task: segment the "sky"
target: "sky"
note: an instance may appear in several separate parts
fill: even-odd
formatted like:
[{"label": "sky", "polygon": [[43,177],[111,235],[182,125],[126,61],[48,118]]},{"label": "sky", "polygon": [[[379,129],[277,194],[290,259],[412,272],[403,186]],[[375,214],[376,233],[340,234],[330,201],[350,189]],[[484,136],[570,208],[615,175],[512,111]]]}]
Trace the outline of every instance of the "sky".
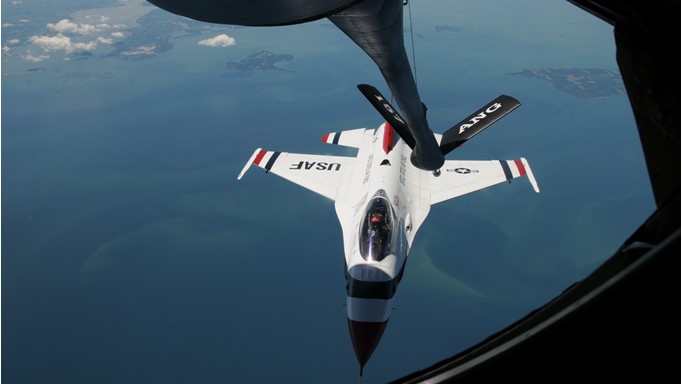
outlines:
[{"label": "sky", "polygon": [[[306,153],[353,154],[319,142],[324,133],[382,124],[381,119],[354,86],[369,83],[389,94],[375,65],[327,20],[287,27],[250,28],[199,23],[172,15],[139,0],[73,0],[47,4],[37,0],[2,1],[2,139],[2,379],[15,383],[270,382],[274,379],[303,382],[356,382],[358,369],[346,325],[344,267],[340,228],[332,202],[254,168],[238,183],[236,177],[256,147]],[[365,368],[364,384],[391,381],[458,353],[538,307],[595,269],[654,211],[653,199],[632,113],[626,95],[583,99],[555,88],[547,81],[512,74],[529,68],[617,68],[612,27],[565,1],[526,0],[517,2],[420,0],[405,8],[405,26],[412,19],[415,57],[409,33],[404,37],[432,129],[440,133],[502,93],[519,99],[520,108],[447,157],[474,160],[528,158],[542,192],[536,195],[524,178],[434,206],[417,235],[384,337]],[[263,50],[295,57],[277,64],[282,70],[243,72],[226,69],[224,64]]]}]

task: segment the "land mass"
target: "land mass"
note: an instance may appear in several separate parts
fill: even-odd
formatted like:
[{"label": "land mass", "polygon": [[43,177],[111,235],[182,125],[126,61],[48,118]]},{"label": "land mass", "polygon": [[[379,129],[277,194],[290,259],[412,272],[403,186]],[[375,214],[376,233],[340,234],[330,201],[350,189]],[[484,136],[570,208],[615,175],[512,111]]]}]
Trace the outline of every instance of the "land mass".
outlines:
[{"label": "land mass", "polygon": [[35,67],[37,68],[32,68],[17,72],[2,73],[2,76],[16,76],[40,72],[47,70],[46,68],[40,67]]},{"label": "land mass", "polygon": [[130,61],[135,61],[142,60],[154,57],[172,49],[173,45],[172,41],[178,34],[191,35],[199,35],[202,31],[202,27],[199,23],[192,20],[184,20],[180,23],[177,18],[167,12],[159,10],[153,10],[137,19],[138,27],[131,29],[129,33],[129,37],[114,44],[115,50],[107,56],[113,56]]},{"label": "land mass", "polygon": [[246,71],[258,71],[277,70],[294,73],[295,71],[284,69],[276,66],[275,64],[280,61],[290,61],[294,58],[292,55],[286,54],[279,55],[268,51],[261,51],[250,55],[246,58],[239,61],[233,61],[225,63],[225,68],[230,69],[239,70],[243,72]]},{"label": "land mass", "polygon": [[512,75],[519,75],[549,81],[553,85],[555,89],[568,93],[580,98],[595,98],[626,94],[623,81],[619,71],[615,70],[594,68],[542,68],[540,69],[526,69],[520,72],[512,73]]},{"label": "land mass", "polygon": [[435,28],[436,32],[460,32],[461,30],[461,28],[452,26],[440,25],[436,25]]}]

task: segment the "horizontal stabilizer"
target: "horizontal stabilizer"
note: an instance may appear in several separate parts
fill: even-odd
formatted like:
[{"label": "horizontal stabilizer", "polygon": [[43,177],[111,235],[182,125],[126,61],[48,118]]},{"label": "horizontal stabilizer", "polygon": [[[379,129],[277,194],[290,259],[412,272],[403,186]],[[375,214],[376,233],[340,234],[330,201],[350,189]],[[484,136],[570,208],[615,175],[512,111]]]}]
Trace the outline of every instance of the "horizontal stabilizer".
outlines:
[{"label": "horizontal stabilizer", "polygon": [[477,111],[455,125],[443,134],[440,144],[441,153],[445,155],[476,135],[521,105],[519,101],[512,97],[504,95],[501,95]]},{"label": "horizontal stabilizer", "polygon": [[392,105],[383,96],[377,89],[370,85],[366,84],[359,84],[357,87],[361,92],[382,116],[393,128],[397,132],[401,138],[410,148],[414,149],[415,144],[415,140],[409,130],[405,121]]},{"label": "horizontal stabilizer", "polygon": [[359,148],[363,141],[366,129],[364,128],[357,129],[349,130],[338,132],[333,132],[325,134],[322,138],[322,142],[330,144],[339,145],[348,147]]}]

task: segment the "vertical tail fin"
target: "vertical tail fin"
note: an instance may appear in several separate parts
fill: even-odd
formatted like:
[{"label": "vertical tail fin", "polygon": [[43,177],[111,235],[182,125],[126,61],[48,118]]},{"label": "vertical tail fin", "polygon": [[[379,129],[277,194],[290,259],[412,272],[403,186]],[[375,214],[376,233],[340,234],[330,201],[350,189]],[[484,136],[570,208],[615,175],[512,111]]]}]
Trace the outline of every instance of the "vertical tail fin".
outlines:
[{"label": "vertical tail fin", "polygon": [[390,122],[385,122],[384,128],[383,145],[383,149],[386,154],[388,154],[393,148],[395,142],[394,135],[394,130],[390,124],[388,123]]}]

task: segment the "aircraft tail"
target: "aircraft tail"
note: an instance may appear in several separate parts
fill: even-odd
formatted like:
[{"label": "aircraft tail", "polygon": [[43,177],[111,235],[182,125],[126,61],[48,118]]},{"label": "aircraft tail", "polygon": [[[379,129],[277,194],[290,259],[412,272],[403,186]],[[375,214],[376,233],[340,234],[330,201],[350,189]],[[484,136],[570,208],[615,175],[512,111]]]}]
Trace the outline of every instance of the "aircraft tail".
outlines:
[{"label": "aircraft tail", "polygon": [[[439,147],[442,155],[444,156],[488,127],[521,105],[520,102],[511,96],[501,95],[452,127],[442,134],[435,134],[436,139],[439,140]],[[373,86],[366,84],[358,84],[358,88],[361,92],[407,145],[416,152],[415,146],[416,142],[403,118],[384,96]]]},{"label": "aircraft tail", "polygon": [[520,105],[520,102],[514,98],[506,95],[501,95],[452,127],[443,134],[440,143],[440,147],[441,151],[444,156],[488,127],[512,111]]}]

